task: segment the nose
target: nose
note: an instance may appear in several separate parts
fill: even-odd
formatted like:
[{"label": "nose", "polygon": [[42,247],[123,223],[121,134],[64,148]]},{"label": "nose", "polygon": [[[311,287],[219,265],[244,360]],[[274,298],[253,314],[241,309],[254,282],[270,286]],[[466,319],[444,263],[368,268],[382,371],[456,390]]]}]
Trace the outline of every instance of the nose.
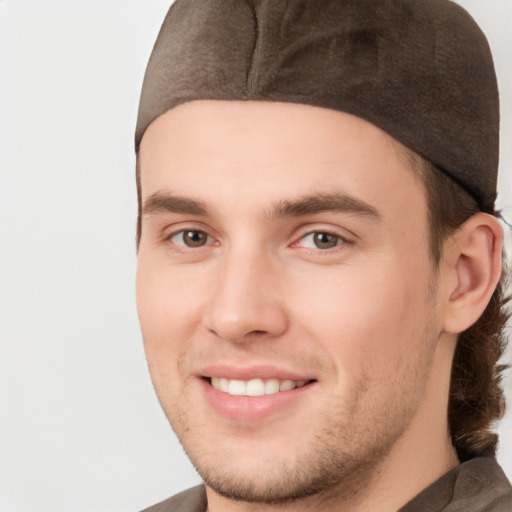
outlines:
[{"label": "nose", "polygon": [[255,255],[250,255],[246,254],[233,254],[220,263],[218,273],[212,284],[214,288],[211,292],[210,299],[204,311],[203,320],[204,327],[211,333],[224,340],[236,343],[243,343],[256,339],[271,339],[276,338],[283,334],[288,328],[288,319],[284,298],[279,295],[276,277],[276,270],[269,261]]}]

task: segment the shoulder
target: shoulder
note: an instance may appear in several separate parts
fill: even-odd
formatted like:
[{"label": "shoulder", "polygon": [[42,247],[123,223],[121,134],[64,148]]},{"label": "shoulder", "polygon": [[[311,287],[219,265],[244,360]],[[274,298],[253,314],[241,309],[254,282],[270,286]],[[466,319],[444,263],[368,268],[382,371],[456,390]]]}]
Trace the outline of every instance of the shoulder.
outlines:
[{"label": "shoulder", "polygon": [[459,504],[461,511],[468,512],[474,509],[466,506],[471,504],[475,510],[486,512],[508,512],[512,511],[512,487],[504,472],[493,457],[481,457],[472,460],[460,465],[457,469],[459,470],[455,481],[453,502]]},{"label": "shoulder", "polygon": [[204,486],[201,485],[182,492],[168,499],[143,510],[142,512],[206,512],[206,494]]},{"label": "shoulder", "polygon": [[479,457],[461,464],[436,481],[400,510],[400,512],[434,511],[457,512],[512,512],[512,488],[506,476],[494,458],[490,457]]}]

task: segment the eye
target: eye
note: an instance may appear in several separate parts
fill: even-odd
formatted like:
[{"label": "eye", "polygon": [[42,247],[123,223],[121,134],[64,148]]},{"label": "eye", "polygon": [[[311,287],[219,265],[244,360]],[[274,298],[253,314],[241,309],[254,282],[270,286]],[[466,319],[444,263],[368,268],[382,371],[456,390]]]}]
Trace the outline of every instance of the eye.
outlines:
[{"label": "eye", "polygon": [[209,243],[211,243],[213,239],[209,235],[203,231],[197,230],[182,230],[172,235],[170,239],[174,244],[185,247],[192,248],[197,248],[202,247]]},{"label": "eye", "polygon": [[307,234],[300,239],[300,245],[306,248],[315,249],[320,249],[324,250],[333,248],[343,243],[345,241],[340,236],[332,233],[326,232],[315,232]]}]

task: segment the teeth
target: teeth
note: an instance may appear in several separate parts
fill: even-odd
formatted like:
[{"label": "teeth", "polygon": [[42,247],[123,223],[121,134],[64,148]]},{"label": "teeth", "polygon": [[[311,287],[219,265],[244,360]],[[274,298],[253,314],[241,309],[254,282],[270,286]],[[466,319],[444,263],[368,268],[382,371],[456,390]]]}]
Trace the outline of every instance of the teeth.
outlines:
[{"label": "teeth", "polygon": [[255,379],[248,381],[246,385],[246,394],[249,396],[263,396],[265,393],[265,386],[262,380],[260,379]]},{"label": "teeth", "polygon": [[297,387],[301,387],[305,385],[307,381],[303,380],[298,381],[288,380],[269,379],[265,381],[261,379],[254,379],[247,381],[239,380],[235,379],[231,380],[225,378],[211,377],[211,383],[212,387],[235,396],[260,396],[274,394],[280,392],[292,390]]},{"label": "teeth", "polygon": [[280,385],[278,380],[276,379],[270,379],[265,382],[265,394],[274,394],[278,392],[279,392]]},{"label": "teeth", "polygon": [[219,388],[220,390],[227,393],[229,389],[229,380],[225,378],[220,378],[219,381]]},{"label": "teeth", "polygon": [[285,380],[281,382],[279,388],[280,391],[288,391],[293,389],[297,386],[295,386],[295,382],[291,380]]},{"label": "teeth", "polygon": [[229,382],[228,393],[231,395],[246,395],[246,384],[244,381],[240,380],[230,380]]}]

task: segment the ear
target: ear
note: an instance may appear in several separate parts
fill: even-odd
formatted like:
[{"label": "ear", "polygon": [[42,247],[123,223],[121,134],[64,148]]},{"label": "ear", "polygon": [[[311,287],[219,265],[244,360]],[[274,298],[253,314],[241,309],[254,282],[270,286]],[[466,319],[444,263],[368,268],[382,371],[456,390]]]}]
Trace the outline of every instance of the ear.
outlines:
[{"label": "ear", "polygon": [[464,223],[446,243],[443,261],[440,265],[447,265],[450,278],[447,282],[446,294],[447,298],[443,328],[444,332],[451,333],[460,333],[475,323],[480,317],[488,304],[501,276],[502,268],[501,261],[503,232],[498,220],[490,215],[480,213],[473,216]]}]

